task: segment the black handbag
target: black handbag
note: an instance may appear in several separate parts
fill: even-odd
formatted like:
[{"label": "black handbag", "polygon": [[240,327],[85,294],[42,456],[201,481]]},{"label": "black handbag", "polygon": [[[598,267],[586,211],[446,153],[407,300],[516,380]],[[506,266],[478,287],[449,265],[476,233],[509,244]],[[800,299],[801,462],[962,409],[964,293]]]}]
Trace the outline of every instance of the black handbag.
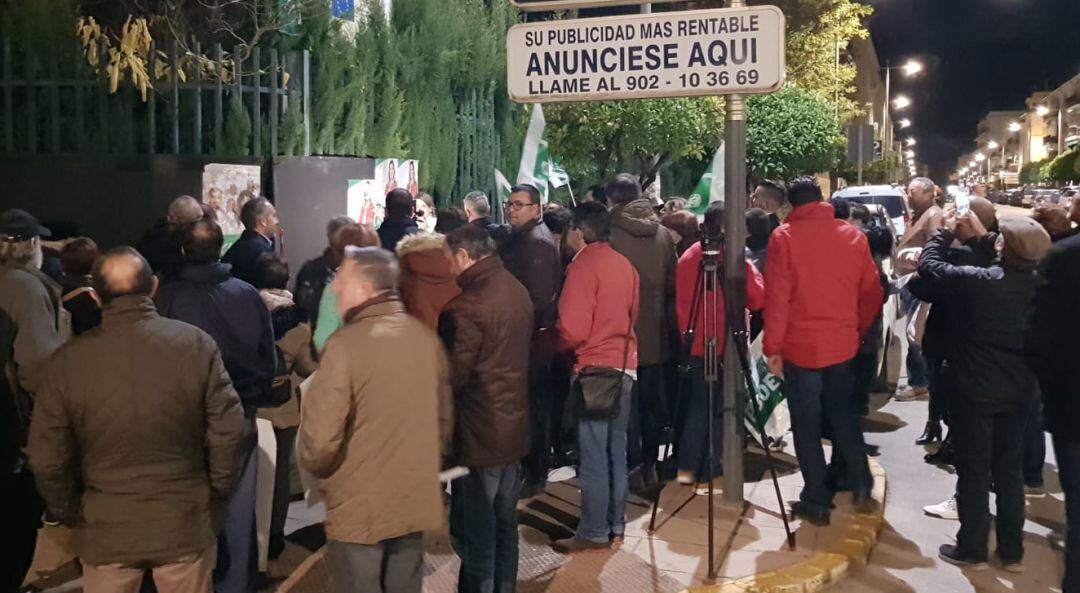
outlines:
[{"label": "black handbag", "polygon": [[575,393],[578,399],[581,418],[591,420],[612,420],[621,412],[621,396],[624,382],[634,380],[624,371],[628,361],[630,333],[633,329],[633,318],[631,313],[624,348],[624,357],[621,369],[599,366],[591,366],[581,369],[574,382]]}]

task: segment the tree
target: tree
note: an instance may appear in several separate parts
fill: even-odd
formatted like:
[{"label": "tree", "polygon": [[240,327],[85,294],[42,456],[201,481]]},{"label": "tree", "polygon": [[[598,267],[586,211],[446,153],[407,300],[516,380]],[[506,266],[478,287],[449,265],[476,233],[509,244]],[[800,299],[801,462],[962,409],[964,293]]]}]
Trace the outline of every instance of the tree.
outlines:
[{"label": "tree", "polygon": [[601,181],[616,173],[629,172],[640,176],[643,188],[652,184],[663,169],[678,159],[699,159],[714,150],[722,137],[724,121],[723,101],[710,97],[701,99],[673,99],[579,103],[568,103],[550,106],[544,111],[548,124],[548,138],[552,153],[567,169],[571,176],[580,180]]},{"label": "tree", "polygon": [[784,89],[774,94],[753,96],[748,100],[747,137],[747,166],[750,176],[761,178],[786,178],[825,171],[831,167],[837,147],[842,141],[831,105],[814,93],[790,84]]},{"label": "tree", "polygon": [[[854,83],[857,71],[846,52],[852,39],[864,39],[869,35],[865,22],[873,12],[873,8],[856,0],[748,0],[750,5],[774,5],[782,10],[786,19],[786,56],[788,81],[816,94],[833,105],[842,124],[861,112],[861,108],[849,97],[855,92]],[[727,0],[698,0],[688,3],[687,8],[724,8]]]},{"label": "tree", "polygon": [[1019,174],[1019,180],[1022,185],[1034,185],[1042,183],[1046,181],[1044,174],[1044,168],[1050,163],[1049,158],[1044,160],[1031,162],[1022,167]]},{"label": "tree", "polygon": [[1051,181],[1062,184],[1070,182],[1080,177],[1077,167],[1080,166],[1080,149],[1074,149],[1065,152],[1053,159],[1049,164],[1047,171],[1047,178]]},{"label": "tree", "polygon": [[779,6],[787,18],[787,37],[786,56],[789,81],[831,103],[841,122],[845,122],[861,112],[861,107],[850,98],[855,91],[854,83],[857,73],[856,67],[845,55],[851,39],[865,39],[869,34],[864,23],[874,10],[870,7],[852,0],[751,0],[749,4],[766,4]]}]

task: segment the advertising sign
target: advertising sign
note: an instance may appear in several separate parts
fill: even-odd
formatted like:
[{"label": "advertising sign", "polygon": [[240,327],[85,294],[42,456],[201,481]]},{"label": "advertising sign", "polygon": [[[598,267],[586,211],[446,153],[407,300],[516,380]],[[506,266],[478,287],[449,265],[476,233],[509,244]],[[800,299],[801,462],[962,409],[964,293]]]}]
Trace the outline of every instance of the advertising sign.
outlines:
[{"label": "advertising sign", "polygon": [[785,19],[783,13],[772,5],[743,8],[704,10],[539,22],[516,25],[509,30],[507,40],[509,97],[514,101],[530,103],[770,93],[780,89],[785,81]]}]

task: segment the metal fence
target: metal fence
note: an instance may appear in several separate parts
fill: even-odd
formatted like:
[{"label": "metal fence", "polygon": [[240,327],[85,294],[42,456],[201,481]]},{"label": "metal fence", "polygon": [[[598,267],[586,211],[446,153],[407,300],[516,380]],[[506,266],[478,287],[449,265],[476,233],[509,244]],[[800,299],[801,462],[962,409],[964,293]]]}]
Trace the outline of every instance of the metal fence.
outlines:
[{"label": "metal fence", "polygon": [[454,186],[453,195],[461,198],[470,191],[480,189],[496,200],[493,168],[502,160],[500,137],[495,128],[495,116],[494,83],[487,89],[482,91],[472,90],[457,101],[458,147],[458,169]]},{"label": "metal fence", "polygon": [[[23,50],[5,38],[0,41],[0,88],[3,100],[0,115],[0,154],[110,153],[115,154],[219,154],[269,156],[281,154],[310,155],[310,55],[306,50],[282,55],[275,49],[252,48],[246,57],[242,46],[233,49],[229,82],[221,72],[205,72],[199,61],[208,58],[220,66],[226,57],[222,45],[215,45],[206,57],[197,43],[189,52],[172,43],[162,54],[152,45],[147,66],[153,86],[145,102],[129,80],[122,83],[116,93],[110,93],[105,43],[100,44],[98,67],[89,66],[82,47],[54,48],[45,55]],[[229,102],[238,99],[244,110],[228,110]],[[177,75],[178,68],[185,70],[186,80]],[[229,126],[242,132],[229,134]],[[185,68],[183,63],[195,63],[195,67]]]}]

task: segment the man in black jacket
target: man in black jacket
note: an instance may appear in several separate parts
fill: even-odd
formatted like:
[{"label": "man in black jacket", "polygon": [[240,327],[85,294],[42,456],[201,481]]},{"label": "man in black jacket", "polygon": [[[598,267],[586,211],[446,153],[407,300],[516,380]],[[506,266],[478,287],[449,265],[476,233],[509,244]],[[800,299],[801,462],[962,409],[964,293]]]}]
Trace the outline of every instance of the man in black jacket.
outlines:
[{"label": "man in black jacket", "polygon": [[509,234],[509,229],[504,225],[496,223],[491,217],[492,212],[490,201],[486,194],[481,191],[472,191],[463,198],[463,204],[469,223],[480,227],[486,230],[495,242],[497,248],[504,242]]},{"label": "man in black jacket", "polygon": [[[226,369],[240,398],[250,435],[254,436],[256,408],[267,401],[276,372],[276,354],[270,315],[257,290],[249,284],[231,276],[229,266],[217,260],[224,240],[220,227],[212,221],[202,220],[188,226],[181,232],[185,266],[174,280],[162,286],[155,299],[159,313],[163,316],[192,324],[208,333],[218,345]],[[255,498],[257,449],[253,438],[246,445],[240,481],[229,503],[228,520],[224,533],[224,544],[219,546],[219,571],[215,575],[215,590],[221,593],[252,593],[255,589]]]},{"label": "man in black jacket", "polygon": [[529,391],[531,416],[532,451],[523,464],[525,486],[521,498],[529,498],[539,493],[544,487],[550,463],[550,434],[551,396],[548,385],[550,365],[552,357],[551,346],[545,335],[554,326],[557,309],[556,300],[562,280],[562,268],[558,247],[548,227],[543,223],[541,197],[537,188],[527,183],[513,186],[505,209],[511,228],[510,236],[504,241],[500,251],[505,267],[525,286],[531,298],[534,311],[534,331],[531,352]]},{"label": "man in black jacket", "polygon": [[1045,413],[1045,428],[1052,436],[1061,485],[1065,496],[1066,524],[1066,554],[1063,593],[1080,592],[1080,399],[1076,382],[1075,364],[1080,358],[1080,316],[1074,315],[1080,305],[1080,235],[1058,242],[1048,254],[1041,270],[1041,281],[1036,291],[1026,342],[1029,361],[1039,380]]},{"label": "man in black jacket", "polygon": [[297,274],[294,289],[295,302],[302,322],[311,322],[313,328],[318,315],[319,304],[325,289],[329,284],[341,261],[343,249],[335,249],[334,238],[338,230],[355,222],[349,216],[339,215],[332,218],[327,225],[327,237],[328,245],[321,255],[304,263]]},{"label": "man in black jacket", "polygon": [[183,264],[177,232],[182,227],[203,218],[204,212],[198,200],[188,195],[181,195],[170,203],[166,216],[155,223],[154,227],[146,233],[136,246],[137,250],[145,257],[160,280],[165,281],[179,271]]},{"label": "man in black jacket", "polygon": [[388,193],[385,200],[385,209],[386,217],[377,231],[379,236],[382,248],[394,253],[398,242],[407,235],[417,234],[420,230],[415,220],[415,200],[407,190],[402,188],[397,188]]},{"label": "man in black jacket", "polygon": [[[916,445],[923,445],[942,440],[941,421],[947,421],[947,391],[938,382],[941,368],[957,340],[962,342],[962,328],[955,324],[956,318],[951,309],[958,307],[962,308],[966,305],[949,294],[937,294],[927,293],[928,288],[923,280],[916,276],[908,283],[908,289],[920,300],[934,303],[927,317],[922,346],[930,381],[930,396],[928,421],[923,433],[916,441]],[[949,248],[948,263],[958,266],[989,267],[998,256],[994,245],[998,234],[996,212],[992,204],[984,198],[972,197],[970,205],[971,211],[987,232],[980,237],[962,236]],[[946,439],[938,453],[927,457],[927,461],[951,464],[952,457],[951,442]]]},{"label": "man in black jacket", "polygon": [[990,523],[988,496],[992,480],[997,496],[996,530],[998,558],[1005,569],[1014,573],[1022,569],[1023,546],[1024,498],[1019,446],[1035,392],[1035,379],[1024,357],[1023,340],[1037,278],[1035,268],[1050,246],[1050,238],[1043,228],[1029,218],[1011,218],[1000,221],[1001,237],[996,241],[1002,260],[987,268],[949,264],[949,248],[959,227],[961,236],[981,237],[987,233],[975,216],[947,217],[944,228],[935,233],[923,249],[917,271],[927,284],[928,290],[966,303],[966,307],[955,312],[957,326],[962,333],[942,372],[942,381],[948,386],[950,423],[955,439],[960,527],[956,545],[941,545],[938,556],[950,563],[976,570],[986,569]]},{"label": "man in black jacket", "polygon": [[256,263],[261,254],[274,252],[274,238],[278,232],[279,222],[275,207],[265,198],[257,198],[245,203],[241,211],[241,220],[245,228],[241,236],[224,255],[222,262],[232,266],[232,276],[250,284],[254,284]]}]

